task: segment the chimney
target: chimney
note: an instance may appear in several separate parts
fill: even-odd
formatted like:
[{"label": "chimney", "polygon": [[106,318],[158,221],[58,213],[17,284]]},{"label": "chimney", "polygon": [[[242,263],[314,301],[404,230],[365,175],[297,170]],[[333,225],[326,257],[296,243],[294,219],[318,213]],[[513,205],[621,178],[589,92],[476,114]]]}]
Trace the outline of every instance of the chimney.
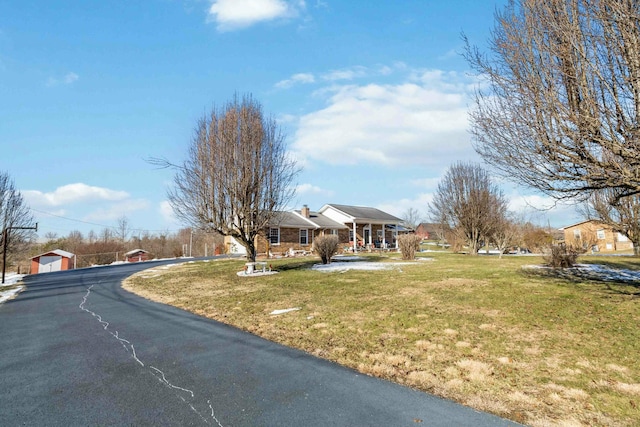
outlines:
[{"label": "chimney", "polygon": [[310,211],[307,205],[306,204],[302,206],[301,212],[302,216],[306,217],[304,218],[309,218],[310,216]]}]

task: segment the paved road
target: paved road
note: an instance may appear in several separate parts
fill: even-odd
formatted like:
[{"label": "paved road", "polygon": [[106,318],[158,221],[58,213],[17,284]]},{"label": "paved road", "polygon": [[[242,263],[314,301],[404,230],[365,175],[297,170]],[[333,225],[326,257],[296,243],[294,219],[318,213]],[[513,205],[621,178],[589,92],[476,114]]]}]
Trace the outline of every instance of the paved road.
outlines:
[{"label": "paved road", "polygon": [[150,263],[85,269],[26,277],[27,289],[16,298],[0,306],[0,424],[36,426],[104,425],[283,426],[505,426],[513,423],[414,390],[359,374],[353,371],[175,308],[150,302],[124,291],[119,285],[122,279]]}]

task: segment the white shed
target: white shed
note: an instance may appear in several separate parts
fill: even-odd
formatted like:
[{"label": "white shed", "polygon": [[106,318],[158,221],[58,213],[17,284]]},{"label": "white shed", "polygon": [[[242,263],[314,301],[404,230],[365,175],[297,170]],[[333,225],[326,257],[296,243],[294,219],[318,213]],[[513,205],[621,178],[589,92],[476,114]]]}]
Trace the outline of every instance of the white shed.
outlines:
[{"label": "white shed", "polygon": [[43,254],[41,254],[31,258],[31,274],[50,272],[73,269],[74,265],[75,255],[66,251],[57,249]]}]

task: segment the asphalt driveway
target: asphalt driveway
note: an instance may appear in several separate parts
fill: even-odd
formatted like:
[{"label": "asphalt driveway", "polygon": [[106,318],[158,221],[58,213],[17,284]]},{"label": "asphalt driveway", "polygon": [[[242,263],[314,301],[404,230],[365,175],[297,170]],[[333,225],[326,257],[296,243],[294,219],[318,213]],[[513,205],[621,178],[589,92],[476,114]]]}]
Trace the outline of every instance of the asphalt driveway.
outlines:
[{"label": "asphalt driveway", "polygon": [[504,426],[516,424],[421,392],[370,377],[199,316],[168,306],[147,301],[122,289],[119,284],[126,276],[158,263],[141,263],[35,275],[26,277],[27,289],[14,299],[0,305],[0,419],[3,425],[63,426],[78,425],[127,425],[302,426]]}]

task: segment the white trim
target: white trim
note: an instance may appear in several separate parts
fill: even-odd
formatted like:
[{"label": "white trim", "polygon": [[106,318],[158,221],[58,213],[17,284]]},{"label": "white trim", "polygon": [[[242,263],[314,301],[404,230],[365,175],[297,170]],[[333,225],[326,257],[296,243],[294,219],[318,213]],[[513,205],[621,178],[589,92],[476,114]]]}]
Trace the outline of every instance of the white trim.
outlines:
[{"label": "white trim", "polygon": [[[280,227],[269,227],[269,244],[273,246],[279,246],[280,244]],[[272,235],[271,231],[276,229],[277,233],[277,241],[276,243],[272,242]]]},{"label": "white trim", "polygon": [[[303,246],[307,246],[310,244],[309,239],[309,229],[304,228],[300,228],[299,231],[299,244]],[[304,231],[304,237],[306,241],[305,243],[302,242],[303,234]]]}]

